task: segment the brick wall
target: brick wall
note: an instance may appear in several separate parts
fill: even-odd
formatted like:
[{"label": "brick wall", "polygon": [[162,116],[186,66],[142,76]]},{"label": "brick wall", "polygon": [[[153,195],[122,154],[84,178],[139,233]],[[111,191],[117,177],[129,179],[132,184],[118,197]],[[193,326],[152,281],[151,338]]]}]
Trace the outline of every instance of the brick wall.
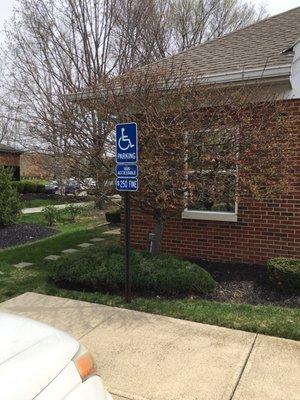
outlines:
[{"label": "brick wall", "polygon": [[[269,202],[259,202],[249,198],[241,199],[238,209],[238,222],[226,222],[194,220],[181,218],[181,212],[171,215],[166,224],[162,244],[162,251],[185,257],[212,261],[265,264],[267,260],[273,257],[300,257],[300,100],[286,101],[287,106],[292,112],[297,143],[296,155],[292,162],[295,174],[295,183],[290,196],[284,196],[275,201]],[[132,211],[131,221],[132,227],[131,231],[132,243],[134,247],[146,250],[149,246],[148,234],[153,231],[155,222],[152,217],[136,209]]]},{"label": "brick wall", "polygon": [[0,153],[0,165],[7,166],[20,166],[20,156],[19,154],[5,153]]},{"label": "brick wall", "polygon": [[54,175],[53,170],[53,165],[54,161],[51,155],[35,153],[25,153],[21,155],[21,176],[24,178],[35,178],[48,179],[52,179]]}]

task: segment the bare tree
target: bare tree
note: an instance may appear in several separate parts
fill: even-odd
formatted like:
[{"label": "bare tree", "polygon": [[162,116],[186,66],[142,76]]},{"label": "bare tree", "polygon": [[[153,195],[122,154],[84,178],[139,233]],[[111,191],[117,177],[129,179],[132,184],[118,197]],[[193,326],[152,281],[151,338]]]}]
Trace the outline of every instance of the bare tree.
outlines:
[{"label": "bare tree", "polygon": [[192,46],[223,35],[262,19],[268,14],[262,5],[257,9],[253,4],[243,0],[146,0],[142,1],[136,0],[118,0],[115,5],[115,23],[114,32],[115,42],[113,48],[113,54],[118,61],[117,73],[121,73],[131,68],[147,64],[183,50]]},{"label": "bare tree", "polygon": [[[101,118],[95,110],[84,114],[66,100],[66,94],[85,87],[96,87],[113,66],[110,58],[112,36],[114,1],[73,0],[21,0],[11,27],[7,32],[9,48],[5,55],[10,62],[10,89],[19,100],[19,105],[24,117],[29,123],[27,128],[31,137],[44,150],[53,152],[57,159],[64,160],[77,158],[79,153],[83,156],[77,159],[78,164],[86,156],[96,173],[106,168],[104,152],[108,132],[104,128]],[[103,190],[99,181],[99,193]],[[82,162],[83,167],[87,164]]]},{"label": "bare tree", "polygon": [[147,0],[143,1],[135,0],[118,0],[115,9],[115,24],[114,33],[115,41],[112,55],[117,61],[117,73],[119,74],[137,66],[144,65],[162,58],[168,56],[171,40],[172,30],[171,26],[170,5],[169,0],[164,1],[158,0]]},{"label": "bare tree", "polygon": [[0,143],[7,144],[13,146],[20,144],[20,136],[22,121],[19,120],[19,112],[18,108],[11,107],[7,107],[6,98],[0,98]]},{"label": "bare tree", "polygon": [[165,223],[172,213],[180,212],[186,207],[191,207],[199,202],[228,207],[242,196],[251,196],[257,199],[271,198],[288,190],[291,177],[288,160],[291,155],[292,131],[288,116],[283,113],[284,108],[276,99],[270,88],[255,84],[246,88],[242,86],[230,89],[202,82],[196,75],[187,82],[183,69],[171,68],[165,71],[153,66],[103,83],[101,92],[97,100],[86,101],[85,106],[99,111],[113,130],[116,121],[137,121],[139,128],[139,190],[133,196],[136,206],[152,216],[156,222],[156,238],[154,250],[159,251]]},{"label": "bare tree", "polygon": [[[13,110],[14,120],[22,123],[19,130],[24,140],[37,150],[53,153],[62,172],[60,180],[66,180],[67,161],[76,159],[79,167],[92,171],[97,181],[99,202],[106,197],[109,177],[111,173],[110,157],[111,131],[103,115],[97,110],[84,110],[66,99],[67,94],[89,88],[93,92],[109,76],[121,74],[133,67],[150,63],[193,44],[198,43],[250,22],[257,17],[256,11],[241,0],[189,0],[180,2],[173,0],[74,0],[19,0],[11,25],[6,29],[7,47],[4,56],[8,71],[5,89],[9,94],[8,101],[9,109]],[[248,11],[241,12],[244,5]],[[185,25],[189,33],[184,33]]]},{"label": "bare tree", "polygon": [[1,59],[0,70],[0,76],[2,77],[2,81],[0,81],[0,143],[4,143],[13,145],[17,141],[20,128],[20,121],[18,121],[18,109],[12,106],[10,97],[3,83],[6,71],[4,67],[4,63]]},{"label": "bare tree", "polygon": [[262,4],[257,10],[253,4],[246,1],[240,0],[170,0],[170,6],[171,10],[174,42],[175,48],[175,52],[184,50],[190,47],[229,33],[233,31],[251,24],[266,17],[267,13]]}]

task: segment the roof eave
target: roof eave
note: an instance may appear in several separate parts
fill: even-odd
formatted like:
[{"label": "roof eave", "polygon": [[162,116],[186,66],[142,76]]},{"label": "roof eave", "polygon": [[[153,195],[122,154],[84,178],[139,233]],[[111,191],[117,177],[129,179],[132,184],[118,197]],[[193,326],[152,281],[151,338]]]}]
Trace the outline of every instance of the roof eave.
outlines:
[{"label": "roof eave", "polygon": [[[259,81],[266,82],[270,81],[275,82],[289,81],[291,73],[291,63],[282,65],[251,69],[245,69],[234,71],[230,71],[216,74],[202,75],[199,79],[201,82],[209,84],[232,84],[251,83]],[[74,102],[88,100],[95,100],[103,97],[103,91],[100,90],[96,91],[86,91],[68,94],[66,97],[70,102]],[[190,80],[187,76],[186,81]]]},{"label": "roof eave", "polygon": [[291,63],[283,65],[259,68],[245,69],[234,71],[230,71],[223,73],[207,75],[202,77],[203,81],[210,83],[229,83],[250,81],[257,80],[264,80],[272,78],[274,79],[278,78],[280,79],[284,77],[289,78],[291,73]]},{"label": "roof eave", "polygon": [[295,46],[300,42],[300,38],[298,38],[293,44],[284,50],[282,52],[283,55],[290,54],[288,53],[293,53],[294,49]]},{"label": "roof eave", "polygon": [[0,154],[9,154],[20,155],[24,153],[24,151],[20,150],[10,150],[0,149]]}]

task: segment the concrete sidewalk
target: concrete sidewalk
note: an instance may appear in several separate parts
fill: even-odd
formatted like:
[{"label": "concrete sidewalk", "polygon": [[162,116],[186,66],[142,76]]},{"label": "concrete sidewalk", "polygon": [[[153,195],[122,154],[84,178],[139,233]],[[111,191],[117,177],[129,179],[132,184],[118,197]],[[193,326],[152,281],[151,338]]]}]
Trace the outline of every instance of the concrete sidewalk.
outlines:
[{"label": "concrete sidewalk", "polygon": [[115,400],[247,400],[300,400],[300,392],[299,368],[300,364],[300,342],[276,338],[149,314],[72,300],[30,293],[26,293],[1,304],[1,310],[29,317],[52,325],[73,335],[89,348],[96,358],[98,371]]},{"label": "concrete sidewalk", "polygon": [[[71,204],[76,206],[83,207],[87,206],[92,205],[95,203],[93,202],[80,202],[76,203],[74,202],[72,203],[68,203],[55,205],[53,206],[57,209],[64,209]],[[24,214],[26,214],[41,213],[44,209],[47,206],[43,206],[39,207],[25,208],[20,211]]]}]

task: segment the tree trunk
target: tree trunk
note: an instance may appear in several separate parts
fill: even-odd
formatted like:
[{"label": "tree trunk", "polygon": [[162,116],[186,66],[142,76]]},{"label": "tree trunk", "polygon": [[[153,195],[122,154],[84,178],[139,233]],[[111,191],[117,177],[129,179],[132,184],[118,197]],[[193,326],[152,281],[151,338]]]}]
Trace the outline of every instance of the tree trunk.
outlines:
[{"label": "tree trunk", "polygon": [[151,250],[151,253],[154,254],[159,254],[161,249],[161,245],[164,228],[165,222],[165,217],[164,219],[163,215],[158,215],[156,218],[156,224],[154,232],[155,236]]},{"label": "tree trunk", "polygon": [[102,191],[96,189],[95,198],[95,207],[100,210],[106,209],[105,208],[105,202],[104,197]]}]

